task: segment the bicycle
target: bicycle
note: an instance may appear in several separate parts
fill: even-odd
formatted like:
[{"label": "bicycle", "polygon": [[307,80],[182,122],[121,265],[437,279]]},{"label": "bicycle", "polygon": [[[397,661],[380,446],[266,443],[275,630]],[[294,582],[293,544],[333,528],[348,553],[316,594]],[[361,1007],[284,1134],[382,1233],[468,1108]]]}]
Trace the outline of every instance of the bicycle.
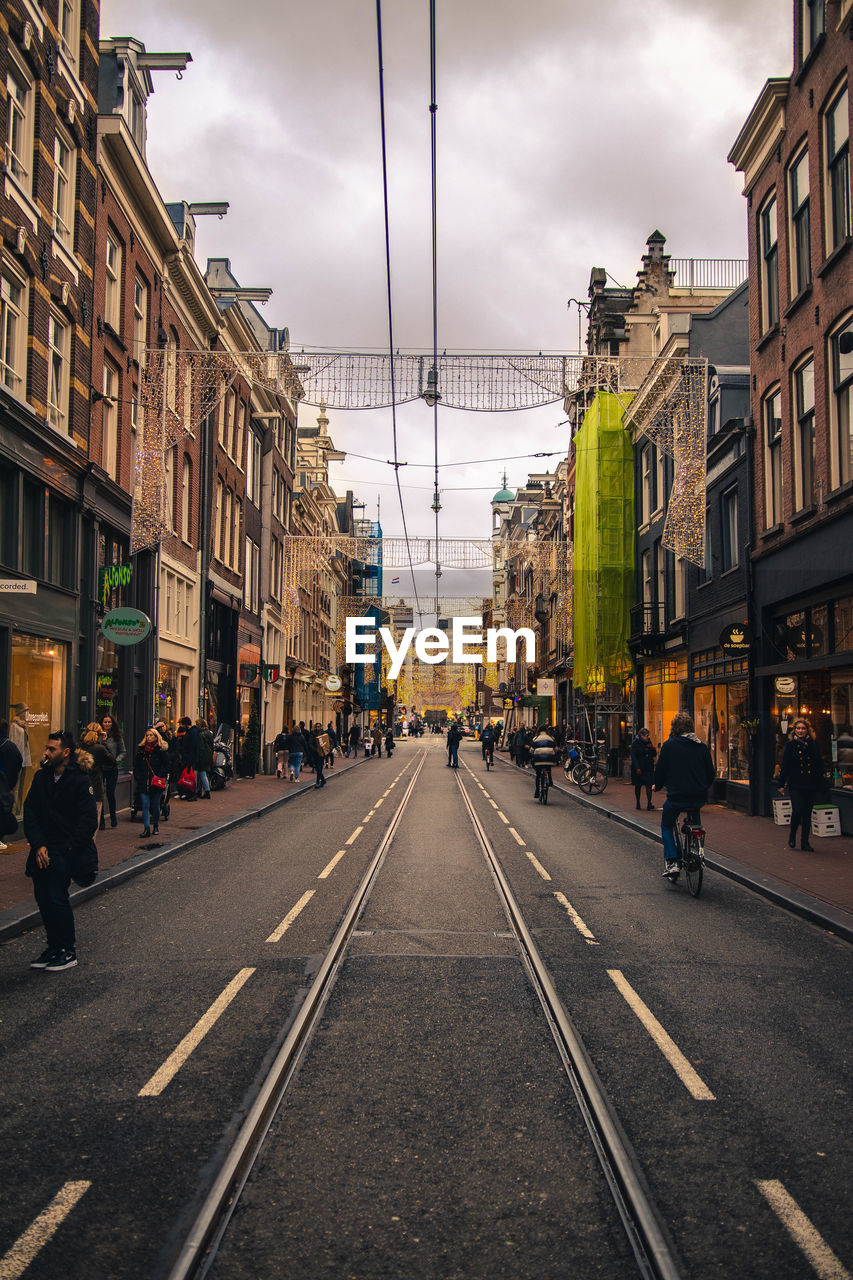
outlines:
[{"label": "bicycle", "polygon": [[705,831],[700,822],[698,813],[686,811],[680,827],[676,821],[673,832],[677,854],[677,871],[669,877],[672,884],[676,884],[680,871],[684,871],[688,889],[693,897],[698,897],[702,886],[705,860],[704,851]]},{"label": "bicycle", "polygon": [[548,793],[549,789],[552,784],[551,777],[551,766],[542,766],[536,771],[539,775],[538,780],[538,793],[536,798],[539,800],[540,804],[547,805],[548,801]]},{"label": "bicycle", "polygon": [[588,794],[600,794],[606,789],[608,776],[599,759],[595,758],[584,763],[584,770],[578,778],[578,787]]},{"label": "bicycle", "polygon": [[483,757],[486,763],[487,772],[494,766],[494,745],[484,748],[483,753]]}]

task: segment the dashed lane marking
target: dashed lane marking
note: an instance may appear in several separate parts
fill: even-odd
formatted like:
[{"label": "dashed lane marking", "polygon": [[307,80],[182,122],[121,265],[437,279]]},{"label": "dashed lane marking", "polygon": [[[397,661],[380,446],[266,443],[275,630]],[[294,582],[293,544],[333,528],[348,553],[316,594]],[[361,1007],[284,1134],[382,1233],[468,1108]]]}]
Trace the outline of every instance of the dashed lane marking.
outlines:
[{"label": "dashed lane marking", "polygon": [[489,802],[492,807],[497,810],[499,807],[495,801],[489,797],[488,798]]},{"label": "dashed lane marking", "polygon": [[139,1092],[139,1097],[150,1097],[159,1096],[217,1020],[236,996],[249,978],[255,973],[255,968],[244,968],[232,980],[209,1009],[184,1038],[170,1056]]},{"label": "dashed lane marking", "polygon": [[29,1267],[41,1249],[48,1243],[64,1220],[90,1187],[91,1181],[70,1181],[65,1183],[55,1197],[37,1217],[0,1260],[0,1280],[17,1280]]},{"label": "dashed lane marking", "polygon": [[[555,897],[560,904],[564,907],[572,922],[584,938],[589,945],[598,945],[594,935],[566,897],[560,892],[555,890]],[[546,875],[546,878],[550,879],[550,877]]]},{"label": "dashed lane marking", "polygon": [[507,829],[514,838],[520,847],[525,848],[525,840],[521,838],[519,834],[515,828],[511,826]]},{"label": "dashed lane marking", "polygon": [[526,849],[526,855],[540,876],[546,881],[550,881],[551,877],[532,852]]},{"label": "dashed lane marking", "polygon": [[624,977],[620,970],[607,970],[608,974],[633,1011],[642,1023],[687,1089],[696,1100],[713,1101],[715,1097],[663,1027]]},{"label": "dashed lane marking", "polygon": [[362,824],[368,823],[374,815],[375,810],[371,810],[368,814],[364,816],[362,820]]},{"label": "dashed lane marking", "polygon": [[498,808],[497,815],[504,823],[508,825],[509,820]]},{"label": "dashed lane marking", "polygon": [[274,943],[280,941],[284,934],[295,920],[314,895],[315,891],[313,889],[307,891],[300,899],[266,941],[269,943]]},{"label": "dashed lane marking", "polygon": [[352,845],[361,833],[363,829],[363,825],[359,825],[345,842],[346,846]]},{"label": "dashed lane marking", "polygon": [[756,1180],[756,1185],[795,1243],[805,1256],[821,1280],[851,1280],[850,1274],[821,1236],[813,1224],[779,1180]]},{"label": "dashed lane marking", "polygon": [[384,797],[382,797],[376,801],[374,807],[374,811],[384,803]]},{"label": "dashed lane marking", "polygon": [[324,879],[328,877],[338,862],[346,853],[346,849],[342,849],[341,848],[318,876],[319,879]]}]

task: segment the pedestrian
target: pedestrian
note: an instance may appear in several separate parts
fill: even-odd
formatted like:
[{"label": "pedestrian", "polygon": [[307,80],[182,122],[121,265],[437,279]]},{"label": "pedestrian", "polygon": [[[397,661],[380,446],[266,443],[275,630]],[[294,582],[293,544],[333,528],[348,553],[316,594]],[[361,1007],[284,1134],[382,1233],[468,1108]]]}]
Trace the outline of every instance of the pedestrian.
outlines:
[{"label": "pedestrian", "polygon": [[32,878],[35,898],[45,927],[47,946],[30,967],[57,973],[77,965],[75,921],[69,895],[70,881],[75,864],[85,856],[90,869],[97,870],[94,837],[97,825],[97,806],[87,766],[92,760],[87,752],[74,750],[73,736],[68,732],[54,731],[49,734],[42,764],[35,774],[24,805],[24,830],[30,848],[25,871]]},{"label": "pedestrian", "polygon": [[514,734],[514,745],[515,765],[519,768],[523,768],[525,763],[525,756],[526,740],[524,727],[519,725]]},{"label": "pedestrian", "polygon": [[810,726],[806,720],[799,718],[793,722],[792,735],[784,750],[781,768],[777,783],[780,789],[787,784],[792,810],[788,842],[790,848],[795,848],[797,828],[801,830],[801,851],[814,852],[809,840],[812,812],[818,792],[825,788],[824,763]]},{"label": "pedestrian", "polygon": [[652,802],[652,789],[654,782],[654,772],[657,750],[652,743],[648,728],[644,727],[639,730],[630,748],[632,781],[634,785],[637,810],[641,809],[641,791],[645,787],[647,802],[647,810],[654,810],[655,806]]},{"label": "pedestrian", "polygon": [[305,740],[295,723],[293,728],[286,738],[289,768],[289,781],[298,782],[305,751]]},{"label": "pedestrian", "polygon": [[109,713],[101,718],[101,726],[105,734],[104,745],[115,761],[115,766],[104,769],[104,782],[106,802],[110,815],[110,824],[113,829],[117,826],[116,805],[116,788],[119,771],[122,767],[126,759],[126,748],[123,736],[117,723]]},{"label": "pedestrian", "polygon": [[105,780],[107,772],[114,772],[117,776],[117,765],[114,757],[106,746],[106,733],[99,723],[93,722],[87,725],[81,738],[81,746],[92,756],[93,764],[90,770],[90,777],[97,806],[99,830],[105,830],[104,809],[106,798],[106,787]]},{"label": "pedestrian", "polygon": [[168,766],[166,775],[168,784],[162,796],[160,816],[164,820],[168,820],[170,815],[170,797],[176,791],[177,783],[181,768],[180,742],[176,733],[168,726],[164,720],[160,719],[154,727],[161,737],[166,749]]},{"label": "pedestrian", "polygon": [[329,742],[329,751],[326,758],[327,767],[334,768],[335,754],[339,744],[338,737],[332,722],[328,722],[326,731]]},{"label": "pedestrian", "polygon": [[[21,752],[9,736],[9,722],[5,719],[0,719],[0,771],[4,775],[9,794],[7,798],[7,804],[11,802],[13,812],[17,785],[22,766]],[[0,837],[5,834],[14,834],[16,826],[16,820],[10,815],[9,820],[9,831],[0,830]],[[0,852],[5,851],[9,846],[0,839]]]},{"label": "pedestrian", "polygon": [[351,751],[357,759],[358,757],[358,751],[361,735],[361,730],[358,723],[354,722],[349,731],[348,738],[347,758],[349,758]]},{"label": "pedestrian", "polygon": [[186,770],[191,770],[193,776],[192,789],[186,786],[181,788],[182,797],[188,801],[198,801],[199,739],[199,733],[198,729],[189,716],[183,716],[178,724],[181,735],[181,748],[180,752],[182,764],[179,777],[183,775]]},{"label": "pedestrian", "polygon": [[203,799],[211,799],[210,776],[213,767],[214,741],[212,732],[203,718],[198,717],[195,722],[195,727],[198,733],[198,765],[197,774],[198,788],[197,793]]},{"label": "pedestrian", "polygon": [[162,799],[167,792],[170,763],[167,744],[156,728],[150,727],[145,732],[135,754],[133,771],[142,809],[143,827],[142,837],[147,838],[152,834],[158,834]]},{"label": "pedestrian", "polygon": [[374,724],[371,731],[372,748],[371,755],[377,755],[380,759],[382,755],[382,747],[383,731],[381,723],[377,720]]},{"label": "pedestrian", "polygon": [[458,769],[458,748],[463,735],[459,723],[455,720],[449,728],[447,738],[447,743],[450,767]]},{"label": "pedestrian", "polygon": [[273,743],[273,749],[275,753],[276,761],[276,777],[279,779],[286,778],[288,774],[287,726],[283,725],[281,732],[276,737]]},{"label": "pedestrian", "polygon": [[315,784],[315,789],[325,786],[324,767],[328,753],[329,742],[327,734],[323,732],[321,724],[314,724],[312,728],[310,743],[313,756],[316,777]]},{"label": "pedestrian", "polygon": [[386,757],[390,758],[395,748],[393,729],[390,725],[386,731],[385,740]]},{"label": "pedestrian", "polygon": [[13,706],[13,717],[10,725],[9,734],[10,739],[17,748],[21,756],[22,762],[17,783],[15,813],[20,818],[23,811],[24,795],[27,779],[27,772],[32,766],[32,762],[26,716],[28,709],[26,703],[20,702]]}]

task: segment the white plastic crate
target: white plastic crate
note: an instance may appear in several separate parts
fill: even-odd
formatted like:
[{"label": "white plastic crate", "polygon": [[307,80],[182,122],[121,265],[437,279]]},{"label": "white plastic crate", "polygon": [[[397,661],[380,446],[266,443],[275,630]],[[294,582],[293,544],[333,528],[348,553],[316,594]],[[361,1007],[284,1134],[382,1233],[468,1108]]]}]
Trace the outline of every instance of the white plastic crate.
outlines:
[{"label": "white plastic crate", "polygon": [[833,806],[816,806],[812,812],[811,835],[821,837],[841,836],[839,808]]},{"label": "white plastic crate", "polygon": [[773,811],[774,823],[777,825],[790,825],[792,810],[792,802],[786,798],[773,799]]}]

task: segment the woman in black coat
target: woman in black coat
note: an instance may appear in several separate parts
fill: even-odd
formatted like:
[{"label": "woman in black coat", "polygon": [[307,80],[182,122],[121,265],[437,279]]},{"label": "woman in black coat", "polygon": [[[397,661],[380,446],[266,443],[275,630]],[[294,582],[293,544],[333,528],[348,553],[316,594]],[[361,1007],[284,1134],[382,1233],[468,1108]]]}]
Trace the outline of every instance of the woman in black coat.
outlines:
[{"label": "woman in black coat", "polygon": [[632,782],[634,786],[636,799],[636,808],[641,810],[641,790],[646,789],[647,809],[652,811],[655,807],[652,802],[652,789],[654,781],[655,760],[657,752],[651,741],[649,730],[645,727],[640,729],[630,748]]},{"label": "woman in black coat", "polygon": [[140,798],[144,826],[143,837],[158,833],[161,803],[166,789],[152,784],[155,778],[168,782],[169,760],[167,745],[156,729],[148,728],[136,751],[133,770],[135,785]]},{"label": "woman in black coat", "polygon": [[781,788],[787,784],[792,807],[792,812],[788,843],[790,848],[795,848],[797,827],[801,827],[801,851],[813,852],[809,840],[812,812],[818,792],[825,787],[824,764],[811,729],[805,719],[796,719],[793,724],[792,737],[785,747],[777,785]]}]

